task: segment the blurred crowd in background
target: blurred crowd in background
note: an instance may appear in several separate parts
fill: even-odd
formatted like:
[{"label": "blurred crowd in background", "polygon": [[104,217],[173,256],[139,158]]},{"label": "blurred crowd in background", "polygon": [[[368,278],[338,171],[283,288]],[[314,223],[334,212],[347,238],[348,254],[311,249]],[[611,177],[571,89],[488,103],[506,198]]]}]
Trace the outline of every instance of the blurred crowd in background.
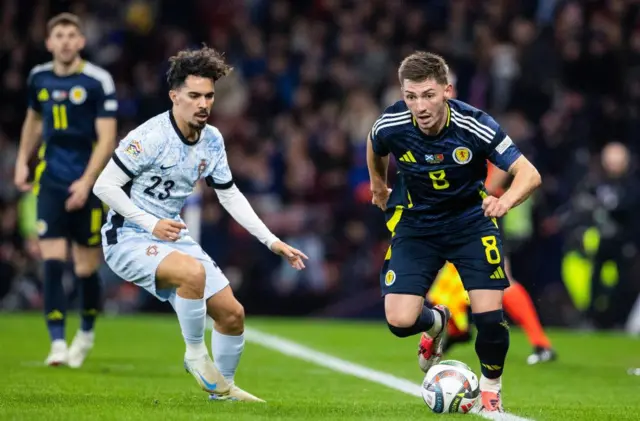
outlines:
[{"label": "blurred crowd in background", "polygon": [[[0,309],[40,308],[40,284],[32,195],[19,195],[13,186],[13,166],[26,106],[25,82],[31,66],[51,60],[44,47],[45,21],[56,13],[69,10],[83,18],[88,44],[82,55],[113,73],[119,102],[119,136],[170,106],[164,75],[169,57],[181,49],[206,43],[224,52],[236,71],[218,83],[212,121],[225,136],[230,164],[238,185],[274,232],[309,255],[308,269],[296,274],[228,217],[217,201],[213,190],[206,189],[188,205],[201,211],[200,239],[205,250],[221,265],[249,313],[308,314],[359,318],[381,314],[378,273],[389,239],[380,210],[371,206],[365,156],[366,135],[383,108],[401,98],[396,68],[404,56],[418,49],[439,53],[448,60],[457,97],[492,114],[543,175],[543,188],[503,220],[515,276],[532,294],[545,324],[612,328],[623,324],[640,290],[637,250],[640,237],[634,211],[638,208],[637,159],[640,131],[640,1],[485,0],[289,0],[156,0],[87,0],[81,1],[3,0],[0,8]],[[108,285],[105,309],[113,311],[161,310],[143,291],[119,281],[104,267],[103,278]]]}]

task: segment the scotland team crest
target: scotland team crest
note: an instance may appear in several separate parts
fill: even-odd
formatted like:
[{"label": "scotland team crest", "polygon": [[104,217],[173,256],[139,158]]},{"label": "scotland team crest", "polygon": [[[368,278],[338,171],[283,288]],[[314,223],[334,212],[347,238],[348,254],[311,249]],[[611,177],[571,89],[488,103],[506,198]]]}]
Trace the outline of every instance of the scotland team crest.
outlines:
[{"label": "scotland team crest", "polygon": [[455,162],[461,165],[468,164],[471,160],[473,155],[470,149],[469,149],[465,147],[458,147],[454,150],[453,154],[453,158]]},{"label": "scotland team crest", "polygon": [[81,86],[73,86],[69,92],[69,98],[72,103],[77,105],[80,104],[84,103],[87,98],[87,92],[85,88]]},{"label": "scotland team crest", "polygon": [[393,270],[389,270],[385,275],[385,284],[386,286],[390,286],[394,283],[396,279],[396,275],[394,271]]}]

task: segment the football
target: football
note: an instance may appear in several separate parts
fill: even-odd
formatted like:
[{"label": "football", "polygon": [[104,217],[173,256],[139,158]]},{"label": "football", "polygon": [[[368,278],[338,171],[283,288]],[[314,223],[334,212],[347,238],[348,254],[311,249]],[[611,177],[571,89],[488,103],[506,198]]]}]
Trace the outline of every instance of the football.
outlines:
[{"label": "football", "polygon": [[422,384],[421,391],[422,396],[425,402],[434,413],[467,413],[474,407],[479,395],[479,380],[470,367],[460,361],[452,360],[445,360],[431,367],[426,374]]}]

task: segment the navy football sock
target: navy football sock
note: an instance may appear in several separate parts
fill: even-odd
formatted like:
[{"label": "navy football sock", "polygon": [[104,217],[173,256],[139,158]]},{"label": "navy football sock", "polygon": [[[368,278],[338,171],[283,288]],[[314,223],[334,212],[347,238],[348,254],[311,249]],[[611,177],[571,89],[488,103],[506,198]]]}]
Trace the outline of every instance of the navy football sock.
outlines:
[{"label": "navy football sock", "polygon": [[65,339],[66,298],[62,283],[62,276],[64,271],[65,263],[59,260],[44,260],[44,311],[48,329],[51,340]]},{"label": "navy football sock", "polygon": [[93,330],[98,312],[99,312],[101,296],[101,284],[97,272],[94,273],[86,277],[77,277],[77,278],[82,295],[81,304],[81,330],[87,332]]},{"label": "navy football sock", "polygon": [[411,336],[428,330],[434,325],[435,319],[433,310],[426,306],[423,306],[422,312],[420,314],[413,325],[409,327],[399,327],[388,324],[390,331],[395,335],[399,337],[406,337]]},{"label": "navy football sock", "polygon": [[510,342],[508,325],[504,319],[503,310],[497,310],[483,313],[474,313],[473,318],[477,328],[477,336],[475,345],[475,349],[481,364],[481,369],[483,376],[489,379],[494,379],[500,377],[503,371],[504,365]]}]

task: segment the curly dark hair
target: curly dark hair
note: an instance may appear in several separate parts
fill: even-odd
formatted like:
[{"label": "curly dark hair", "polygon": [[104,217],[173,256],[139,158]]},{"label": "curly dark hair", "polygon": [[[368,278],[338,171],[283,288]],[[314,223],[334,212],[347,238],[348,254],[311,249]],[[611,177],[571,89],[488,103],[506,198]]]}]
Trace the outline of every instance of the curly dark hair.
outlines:
[{"label": "curly dark hair", "polygon": [[215,82],[224,76],[230,73],[233,68],[224,62],[223,55],[212,48],[203,45],[202,48],[195,50],[184,50],[169,58],[170,67],[167,73],[167,81],[171,89],[175,89],[183,85],[188,76],[197,76],[211,79]]}]

